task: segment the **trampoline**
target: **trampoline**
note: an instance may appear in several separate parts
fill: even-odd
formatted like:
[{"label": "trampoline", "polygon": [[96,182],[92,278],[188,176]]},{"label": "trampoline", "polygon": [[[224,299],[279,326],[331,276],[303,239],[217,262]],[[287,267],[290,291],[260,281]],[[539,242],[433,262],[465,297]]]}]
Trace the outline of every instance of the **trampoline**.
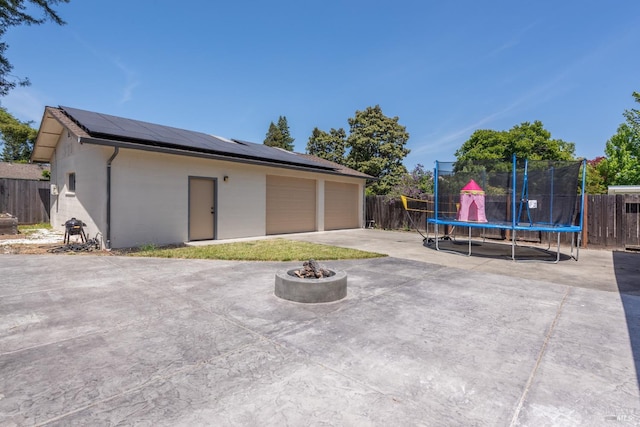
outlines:
[{"label": "trampoline", "polygon": [[[501,230],[501,234],[511,241],[511,259],[516,261],[517,236],[526,232],[557,233],[556,264],[560,258],[560,233],[571,233],[571,258],[578,260],[584,216],[584,192],[586,176],[586,161],[539,161],[519,160],[514,156],[511,163],[500,161],[475,161],[464,164],[459,162],[436,162],[434,173],[434,196],[432,217],[427,218],[427,224],[434,225],[435,249],[440,250],[439,240],[450,238],[448,230],[457,227],[468,228],[468,256],[472,254],[472,229],[488,229]],[[439,227],[445,227],[444,237],[440,237]],[[550,237],[547,252],[551,246]]]}]

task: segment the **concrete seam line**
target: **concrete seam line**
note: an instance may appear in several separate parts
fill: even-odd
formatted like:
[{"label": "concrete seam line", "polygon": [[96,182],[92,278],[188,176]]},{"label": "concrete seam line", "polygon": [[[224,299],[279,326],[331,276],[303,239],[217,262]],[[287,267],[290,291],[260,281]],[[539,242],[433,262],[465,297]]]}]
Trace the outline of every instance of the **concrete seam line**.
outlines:
[{"label": "concrete seam line", "polygon": [[0,353],[0,356],[4,356],[16,354],[26,351],[32,350],[53,345],[84,338],[103,333],[111,331],[116,329],[107,329],[99,330],[83,334],[77,335],[59,340],[47,342],[27,347],[23,347],[21,348]]},{"label": "concrete seam line", "polygon": [[559,320],[562,311],[568,297],[571,292],[572,288],[568,287],[559,305],[554,319],[546,335],[534,366],[528,379],[513,416],[509,427],[515,427],[519,417],[519,416],[529,392],[545,353],[552,335]]},{"label": "concrete seam line", "polygon": [[[122,323],[110,328],[105,328],[89,332],[71,336],[63,339],[41,343],[27,347],[25,347],[0,353],[1,356],[16,354],[22,352],[63,343],[96,335],[105,335],[112,332],[122,330],[141,322],[135,321],[129,321],[131,322]],[[79,289],[77,288],[68,288],[71,289]]]},{"label": "concrete seam line", "polygon": [[[390,293],[394,293],[405,288],[414,284],[418,285],[423,279],[417,278],[408,278],[408,279],[399,284],[382,291],[380,293],[361,298],[361,301],[368,301],[376,299],[385,296]],[[352,307],[344,307],[344,309],[350,308]],[[336,312],[342,309],[343,308],[339,308]]]},{"label": "concrete seam line", "polygon": [[29,291],[21,293],[0,295],[0,301],[4,298],[9,298],[26,296],[30,295],[46,293],[55,291],[74,290],[95,288],[92,286],[86,286],[80,285],[82,286],[66,286],[50,288],[45,288],[47,289]]}]

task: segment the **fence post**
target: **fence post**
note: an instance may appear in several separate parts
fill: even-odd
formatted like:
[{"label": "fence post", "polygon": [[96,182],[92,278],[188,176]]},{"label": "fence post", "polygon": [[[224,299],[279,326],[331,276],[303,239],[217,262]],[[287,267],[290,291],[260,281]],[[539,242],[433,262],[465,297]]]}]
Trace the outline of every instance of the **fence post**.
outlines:
[{"label": "fence post", "polygon": [[589,237],[588,228],[589,228],[588,213],[589,209],[588,208],[588,200],[589,200],[588,196],[585,196],[584,199],[583,225],[582,236],[582,246],[583,248],[587,248],[588,244],[588,235]]}]

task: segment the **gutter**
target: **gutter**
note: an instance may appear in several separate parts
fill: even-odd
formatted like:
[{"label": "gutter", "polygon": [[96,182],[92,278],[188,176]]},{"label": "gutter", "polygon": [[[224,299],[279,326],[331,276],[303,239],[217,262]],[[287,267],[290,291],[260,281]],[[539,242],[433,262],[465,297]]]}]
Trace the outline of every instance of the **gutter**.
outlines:
[{"label": "gutter", "polygon": [[106,201],[106,249],[109,250],[111,249],[111,168],[112,162],[119,153],[119,147],[115,145],[113,155],[108,159],[107,164],[107,178]]}]

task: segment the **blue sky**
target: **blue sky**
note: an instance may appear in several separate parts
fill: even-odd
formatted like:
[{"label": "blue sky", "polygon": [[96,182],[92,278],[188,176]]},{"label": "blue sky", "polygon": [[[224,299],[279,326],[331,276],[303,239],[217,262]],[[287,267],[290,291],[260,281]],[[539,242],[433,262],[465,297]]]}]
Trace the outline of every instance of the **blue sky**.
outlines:
[{"label": "blue sky", "polygon": [[56,8],[68,25],[60,27],[50,23],[40,26],[10,28],[5,37],[14,75],[30,77],[32,86],[15,90],[0,102],[13,116],[40,124],[44,107],[62,105],[261,143],[271,122],[286,115],[297,151],[303,152],[313,129],[348,128],[347,119],[369,106],[380,105],[386,116],[397,116],[410,134],[405,164],[410,170],[418,163],[430,168],[435,160],[448,161],[476,129],[507,130],[521,122],[540,120],[553,137],[576,143],[576,155],[591,159],[603,154],[605,144],[623,121],[623,110],[635,107],[631,93],[640,89],[640,1],[545,0],[529,1],[378,1],[374,0],[266,1],[73,0]]}]

